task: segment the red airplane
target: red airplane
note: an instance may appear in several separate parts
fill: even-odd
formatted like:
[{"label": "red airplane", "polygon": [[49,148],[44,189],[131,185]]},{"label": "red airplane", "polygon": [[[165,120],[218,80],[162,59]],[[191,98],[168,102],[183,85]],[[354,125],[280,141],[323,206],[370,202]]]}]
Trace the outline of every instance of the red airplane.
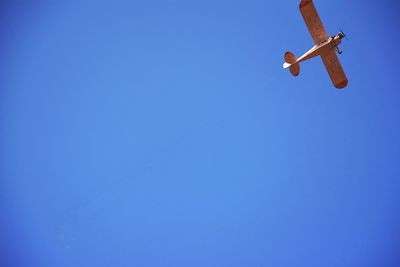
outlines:
[{"label": "red airplane", "polygon": [[340,55],[342,52],[338,47],[345,35],[342,31],[331,37],[327,33],[324,27],[312,0],[301,0],[300,9],[302,15],[314,41],[315,46],[299,58],[289,51],[285,53],[285,63],[283,64],[283,68],[289,68],[292,75],[298,76],[300,72],[300,67],[299,63],[320,55],[323,62],[335,87],[341,89],[346,87],[348,83],[346,76],[336,53],[337,51]]}]

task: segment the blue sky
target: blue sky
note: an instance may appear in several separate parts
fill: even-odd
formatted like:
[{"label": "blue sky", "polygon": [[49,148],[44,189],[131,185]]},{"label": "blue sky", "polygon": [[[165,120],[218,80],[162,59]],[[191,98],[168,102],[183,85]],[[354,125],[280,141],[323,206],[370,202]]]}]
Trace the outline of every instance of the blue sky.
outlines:
[{"label": "blue sky", "polygon": [[333,87],[320,59],[316,58],[301,65],[301,75],[295,78],[282,68],[284,52],[288,50],[300,55],[314,45],[298,9],[299,1],[161,1],[3,1],[0,5],[0,232],[1,266],[73,266],[202,267],[211,266],[248,267],[331,266],[352,267],[399,266],[400,242],[400,179],[400,147],[398,69],[398,4],[394,1],[314,1],[329,34],[336,34],[341,26],[350,39],[342,44],[341,62],[349,78],[349,85],[343,92]]}]

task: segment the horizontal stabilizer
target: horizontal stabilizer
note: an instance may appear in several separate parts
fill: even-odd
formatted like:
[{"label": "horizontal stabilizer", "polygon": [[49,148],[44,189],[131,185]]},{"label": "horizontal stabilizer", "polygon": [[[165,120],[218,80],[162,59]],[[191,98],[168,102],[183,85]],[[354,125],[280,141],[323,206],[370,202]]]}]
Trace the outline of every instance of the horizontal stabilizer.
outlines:
[{"label": "horizontal stabilizer", "polygon": [[300,72],[300,66],[295,55],[291,52],[289,51],[287,52],[286,52],[284,56],[285,60],[285,63],[283,64],[283,68],[290,68],[290,71],[293,76],[298,76]]},{"label": "horizontal stabilizer", "polygon": [[296,63],[290,66],[290,71],[293,76],[298,76],[300,72],[300,67],[299,63]]}]

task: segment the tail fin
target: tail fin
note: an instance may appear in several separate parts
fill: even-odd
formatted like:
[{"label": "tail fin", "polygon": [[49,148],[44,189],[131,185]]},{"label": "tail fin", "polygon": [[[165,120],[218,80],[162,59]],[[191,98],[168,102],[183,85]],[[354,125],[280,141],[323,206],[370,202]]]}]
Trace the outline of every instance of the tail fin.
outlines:
[{"label": "tail fin", "polygon": [[300,72],[300,66],[298,62],[297,64],[297,59],[295,55],[292,53],[288,51],[287,53],[286,51],[284,58],[285,56],[285,63],[283,64],[283,68],[290,68],[291,75],[298,76]]}]

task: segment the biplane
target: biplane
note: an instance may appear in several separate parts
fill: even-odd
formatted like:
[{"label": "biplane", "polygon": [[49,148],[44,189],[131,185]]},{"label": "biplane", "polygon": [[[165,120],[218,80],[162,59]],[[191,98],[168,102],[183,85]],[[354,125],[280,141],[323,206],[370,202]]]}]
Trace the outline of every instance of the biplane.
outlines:
[{"label": "biplane", "polygon": [[300,67],[299,63],[320,55],[322,60],[335,87],[341,89],[346,87],[348,83],[347,78],[336,53],[343,54],[339,47],[341,41],[345,36],[342,30],[337,34],[333,36],[329,36],[326,31],[316,9],[312,0],[301,0],[300,7],[300,11],[303,17],[315,44],[311,49],[299,58],[298,58],[291,52],[286,52],[284,56],[285,62],[282,68],[289,68],[292,75],[298,76],[300,72]]}]

